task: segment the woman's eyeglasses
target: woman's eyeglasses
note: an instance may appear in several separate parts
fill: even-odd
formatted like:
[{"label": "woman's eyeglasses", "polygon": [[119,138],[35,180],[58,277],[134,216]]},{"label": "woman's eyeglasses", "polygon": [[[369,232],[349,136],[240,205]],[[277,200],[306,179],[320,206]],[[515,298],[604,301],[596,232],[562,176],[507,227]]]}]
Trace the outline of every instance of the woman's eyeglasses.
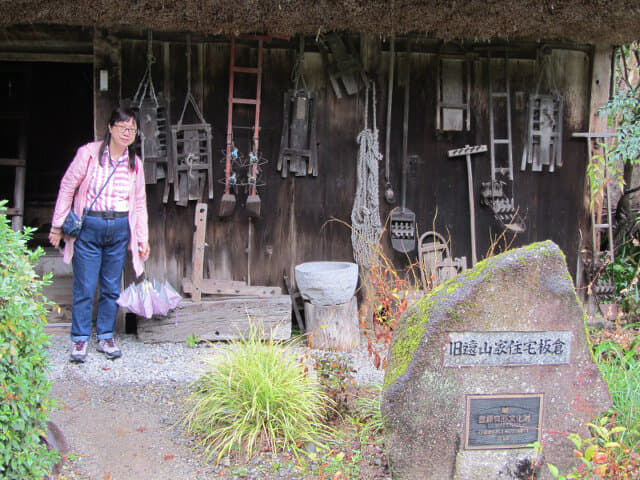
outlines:
[{"label": "woman's eyeglasses", "polygon": [[126,127],[126,126],[116,124],[115,126],[123,133],[134,135],[137,133],[137,128]]}]

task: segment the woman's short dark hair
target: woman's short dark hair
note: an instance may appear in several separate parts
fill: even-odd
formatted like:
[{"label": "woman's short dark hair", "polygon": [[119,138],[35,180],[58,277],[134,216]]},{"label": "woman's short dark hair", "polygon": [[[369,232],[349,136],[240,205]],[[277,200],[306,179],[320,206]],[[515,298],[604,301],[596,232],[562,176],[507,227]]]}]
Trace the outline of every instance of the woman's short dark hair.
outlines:
[{"label": "woman's short dark hair", "polygon": [[[113,110],[109,118],[107,130],[99,151],[99,160],[101,167],[103,164],[103,157],[104,151],[111,139],[111,135],[108,127],[112,127],[119,122],[127,122],[133,119],[137,127],[138,123],[136,112],[132,109],[127,107],[118,107]],[[132,171],[135,167],[135,142],[128,146],[129,168]]]}]

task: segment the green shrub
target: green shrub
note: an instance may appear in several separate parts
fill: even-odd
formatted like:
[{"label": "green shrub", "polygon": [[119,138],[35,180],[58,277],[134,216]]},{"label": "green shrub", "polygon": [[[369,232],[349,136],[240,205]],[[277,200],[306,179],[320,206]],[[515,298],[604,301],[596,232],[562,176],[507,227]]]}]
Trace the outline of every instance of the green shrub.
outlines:
[{"label": "green shrub", "polygon": [[317,382],[307,372],[304,364],[293,349],[291,343],[280,344],[270,341],[261,341],[255,331],[248,338],[233,343],[212,358],[203,376],[194,384],[195,390],[189,398],[184,419],[188,431],[199,437],[199,445],[203,446],[208,459],[217,452],[216,463],[226,454],[236,450],[250,457],[258,446],[265,445],[273,451],[291,448],[297,454],[298,446],[311,442],[321,447],[329,432],[322,420],[330,401]]},{"label": "green shrub", "polygon": [[640,360],[636,357],[635,348],[640,342],[640,338],[638,336],[627,351],[616,343],[609,341],[602,342],[595,348],[594,357],[604,378],[608,385],[614,406],[615,420],[616,424],[624,428],[623,436],[632,438],[624,440],[627,444],[636,444],[638,453],[640,453]]},{"label": "green shrub", "polygon": [[[23,233],[11,231],[6,215],[0,214],[0,478],[11,480],[40,479],[47,474],[58,457],[56,452],[49,452],[39,439],[46,427],[47,416],[51,406],[49,394],[51,386],[46,377],[46,371],[49,365],[47,346],[48,342],[44,327],[48,304],[42,296],[42,288],[50,279],[39,279],[32,268],[43,253],[41,248],[31,252],[26,246],[33,229],[25,228]],[[6,201],[0,201],[0,210],[6,205]]]}]

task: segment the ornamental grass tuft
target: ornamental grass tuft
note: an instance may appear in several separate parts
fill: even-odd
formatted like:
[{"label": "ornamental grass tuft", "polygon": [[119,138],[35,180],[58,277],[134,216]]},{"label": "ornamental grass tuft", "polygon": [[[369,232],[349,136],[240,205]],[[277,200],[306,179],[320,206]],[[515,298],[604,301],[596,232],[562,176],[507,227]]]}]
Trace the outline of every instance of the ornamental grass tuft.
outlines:
[{"label": "ornamental grass tuft", "polygon": [[639,335],[627,350],[614,342],[606,341],[601,343],[595,348],[594,356],[602,374],[609,387],[614,406],[615,420],[617,425],[624,427],[623,437],[632,437],[623,440],[630,444],[634,444],[636,452],[640,454],[640,359],[636,353],[636,349],[640,342]]},{"label": "ornamental grass tuft", "polygon": [[249,337],[232,343],[211,358],[204,374],[194,384],[194,391],[187,401],[184,422],[189,432],[197,436],[208,460],[215,454],[217,464],[225,454],[237,451],[251,457],[258,448],[268,448],[273,452],[290,449],[297,455],[300,447],[310,442],[322,448],[325,441],[329,438],[330,430],[324,423],[324,415],[331,406],[331,400],[322,390],[316,379],[308,374],[306,366],[294,349],[292,344],[260,340],[256,331],[252,331]]}]

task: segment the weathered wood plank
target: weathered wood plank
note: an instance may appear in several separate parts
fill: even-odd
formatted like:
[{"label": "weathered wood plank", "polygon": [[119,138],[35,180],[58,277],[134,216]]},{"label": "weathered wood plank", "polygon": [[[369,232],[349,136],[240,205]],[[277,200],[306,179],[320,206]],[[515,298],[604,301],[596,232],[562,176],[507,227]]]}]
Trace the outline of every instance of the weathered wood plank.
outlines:
[{"label": "weathered wood plank", "polygon": [[11,167],[25,167],[27,162],[23,159],[19,158],[0,158],[0,166]]},{"label": "weathered wood plank", "polygon": [[0,52],[0,61],[13,62],[50,62],[73,63],[93,63],[95,55],[89,54],[57,53],[20,52]]},{"label": "weathered wood plank", "polygon": [[261,338],[270,338],[276,340],[287,340],[291,334],[291,300],[288,294],[269,298],[255,298],[203,300],[199,302],[182,301],[169,317],[137,318],[137,334],[139,339],[146,343],[169,342],[184,342],[191,334],[206,340],[232,340],[247,337],[252,328],[256,328]]},{"label": "weathered wood plank", "polygon": [[[200,288],[200,293],[204,294],[227,295],[252,296],[260,298],[279,296],[282,292],[280,287],[262,286],[248,286],[243,282],[219,280],[213,280],[203,279]],[[182,284],[183,292],[193,295],[194,290],[194,286],[190,279],[184,278]],[[197,301],[193,297],[192,301]]]},{"label": "weathered wood plank", "polygon": [[193,301],[200,301],[201,297],[201,286],[203,282],[204,251],[205,245],[205,238],[207,219],[207,213],[208,207],[206,203],[196,203],[195,224],[196,230],[193,239],[192,262],[192,278],[191,293]]}]

